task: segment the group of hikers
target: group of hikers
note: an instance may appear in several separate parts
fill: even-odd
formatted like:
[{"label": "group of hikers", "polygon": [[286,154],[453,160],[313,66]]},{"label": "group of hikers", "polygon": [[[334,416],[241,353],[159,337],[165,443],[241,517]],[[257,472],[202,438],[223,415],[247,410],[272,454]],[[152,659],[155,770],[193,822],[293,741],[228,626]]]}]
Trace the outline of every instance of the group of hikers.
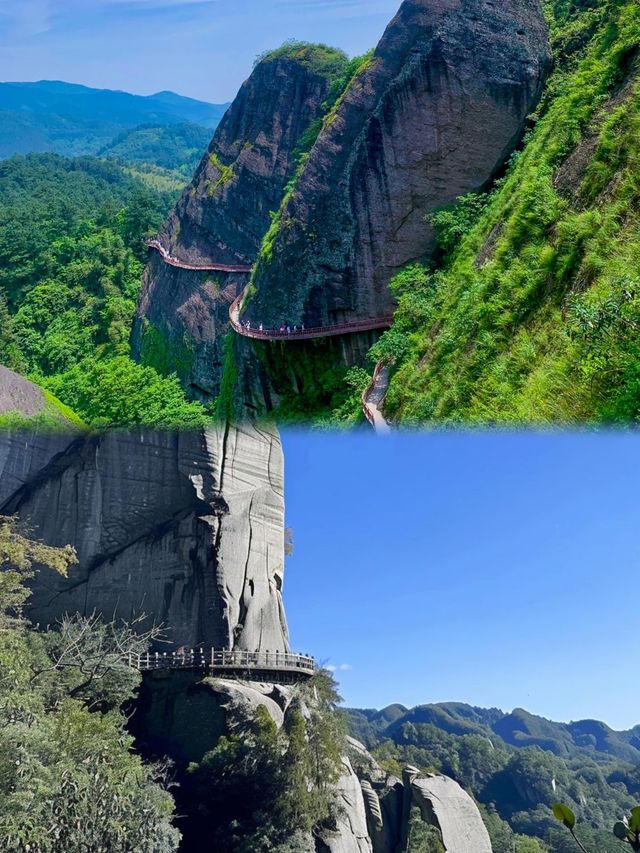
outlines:
[{"label": "group of hikers", "polygon": [[291,326],[290,324],[280,326],[279,329],[271,329],[265,330],[262,323],[257,326],[252,326],[251,320],[245,320],[247,321],[240,320],[240,325],[248,331],[255,330],[253,331],[263,332],[270,334],[290,335],[305,331],[305,327],[304,324]]}]

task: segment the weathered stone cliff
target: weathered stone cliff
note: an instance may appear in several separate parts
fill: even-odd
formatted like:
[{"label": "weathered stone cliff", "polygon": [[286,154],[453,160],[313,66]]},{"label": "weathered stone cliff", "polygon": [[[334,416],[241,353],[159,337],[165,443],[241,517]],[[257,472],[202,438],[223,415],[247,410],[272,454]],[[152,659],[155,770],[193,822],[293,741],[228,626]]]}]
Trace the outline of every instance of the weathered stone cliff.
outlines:
[{"label": "weathered stone cliff", "polygon": [[[332,82],[346,70],[347,58],[339,52],[303,45],[275,52],[259,62],[222,121],[199,168],[160,232],[160,240],[168,252],[188,264],[252,265],[255,260],[264,235],[270,224],[270,213],[278,209],[286,186],[295,172],[302,137],[321,116]],[[222,343],[228,327],[228,305],[247,283],[248,276],[235,273],[210,273],[186,270],[166,265],[158,254],[152,253],[144,278],[133,342],[135,357],[162,370],[176,371],[193,396],[208,399],[219,394],[223,354]]]},{"label": "weathered stone cliff", "polygon": [[434,246],[434,232],[425,220],[427,212],[486,186],[507,159],[523,133],[525,118],[539,97],[549,58],[548,35],[538,0],[405,0],[383,37],[371,61],[365,64],[327,120],[293,192],[280,212],[280,228],[261,255],[252,279],[255,291],[244,313],[252,322],[275,328],[283,322],[311,327],[389,315],[394,305],[387,286],[392,275],[407,262],[428,257]]},{"label": "weathered stone cliff", "polygon": [[0,433],[0,514],[16,514],[32,528],[34,535],[53,545],[71,544],[77,549],[79,561],[66,580],[44,568],[37,575],[30,607],[31,618],[46,625],[66,612],[102,612],[107,617],[131,619],[145,613],[149,623],[166,625],[168,640],[176,646],[204,645],[247,650],[288,650],[288,639],[281,595],[284,559],[283,458],[277,433],[247,425],[239,428],[220,427],[186,434],[136,431],[79,436],[16,432]]}]

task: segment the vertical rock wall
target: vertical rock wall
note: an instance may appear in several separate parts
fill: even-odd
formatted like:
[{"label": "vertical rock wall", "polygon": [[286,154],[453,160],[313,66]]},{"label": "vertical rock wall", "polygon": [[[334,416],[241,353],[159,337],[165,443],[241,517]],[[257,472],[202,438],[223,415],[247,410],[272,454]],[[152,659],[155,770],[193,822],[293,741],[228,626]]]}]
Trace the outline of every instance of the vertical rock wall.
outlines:
[{"label": "vertical rock wall", "polygon": [[483,189],[506,160],[523,133],[525,118],[539,97],[549,59],[548,35],[539,0],[405,0],[383,37],[373,57],[356,76],[334,114],[328,119],[281,217],[281,226],[269,257],[261,259],[254,275],[256,293],[245,313],[249,320],[272,328],[282,318],[311,327],[390,315],[394,303],[387,286],[392,275],[407,262],[427,258],[434,246],[434,233],[424,218],[433,208],[453,202],[458,196]]},{"label": "vertical rock wall", "polygon": [[165,624],[168,639],[176,646],[204,645],[249,650],[288,650],[288,637],[281,595],[284,561],[283,457],[277,433],[248,425],[182,433],[134,431],[75,437],[14,432],[0,435],[0,514],[17,514],[38,536],[51,545],[73,544],[80,559],[67,580],[44,568],[36,576],[30,616],[39,623],[53,622],[66,611],[98,612],[129,620],[146,613],[146,624]]},{"label": "vertical rock wall", "polygon": [[[296,170],[301,137],[321,115],[333,79],[346,69],[347,57],[334,50],[318,55],[314,45],[269,57],[258,63],[222,121],[192,181],[160,232],[160,240],[167,251],[189,264],[251,265],[255,261],[263,238],[271,223],[270,213],[278,210],[286,186]],[[224,358],[223,341],[228,328],[228,306],[247,284],[248,275],[189,271],[169,266],[154,252],[145,273],[133,337],[134,357],[163,371],[176,371],[192,396],[202,399],[214,398],[219,394]]]}]

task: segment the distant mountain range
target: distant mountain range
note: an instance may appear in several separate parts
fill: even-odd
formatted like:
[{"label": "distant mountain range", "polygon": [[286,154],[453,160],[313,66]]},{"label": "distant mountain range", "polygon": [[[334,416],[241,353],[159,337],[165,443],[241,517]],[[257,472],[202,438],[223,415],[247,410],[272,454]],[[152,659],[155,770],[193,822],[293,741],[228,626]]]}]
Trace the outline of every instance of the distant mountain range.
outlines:
[{"label": "distant mountain range", "polygon": [[120,91],[103,90],[57,81],[42,81],[33,83],[8,82],[0,84],[0,159],[17,154],[49,151],[68,156],[96,154],[125,132],[142,125],[160,127],[187,123],[208,129],[211,135],[227,109],[228,104],[212,104],[181,96],[171,92],[162,92],[149,96],[140,96]]},{"label": "distant mountain range", "polygon": [[615,731],[604,723],[593,720],[565,723],[554,722],[520,709],[508,713],[495,709],[483,709],[460,703],[427,704],[410,709],[400,705],[392,705],[382,710],[362,710],[350,709],[346,712],[351,733],[370,747],[386,739],[401,743],[403,727],[409,723],[430,725],[448,734],[460,736],[467,735],[478,735],[493,739],[498,738],[508,745],[517,748],[534,746],[550,752],[562,758],[569,758],[587,754],[593,758],[604,755],[637,765],[640,760],[640,724],[629,731]]}]

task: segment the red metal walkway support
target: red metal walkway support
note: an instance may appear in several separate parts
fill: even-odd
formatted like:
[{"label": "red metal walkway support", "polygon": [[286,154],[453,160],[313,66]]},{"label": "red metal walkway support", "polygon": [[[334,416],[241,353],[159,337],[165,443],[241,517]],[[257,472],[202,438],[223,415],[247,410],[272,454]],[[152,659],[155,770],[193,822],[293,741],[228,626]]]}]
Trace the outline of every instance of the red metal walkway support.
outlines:
[{"label": "red metal walkway support", "polygon": [[227,273],[248,274],[252,272],[253,267],[246,265],[229,265],[212,263],[208,264],[191,264],[184,262],[173,256],[164,248],[159,240],[154,238],[146,241],[147,247],[158,252],[165,263],[171,266],[182,269],[192,271],[210,271]]},{"label": "red metal walkway support", "polygon": [[284,340],[308,340],[359,332],[391,328],[393,317],[389,316],[327,326],[291,329],[290,331],[274,329],[261,329],[253,326],[248,327],[240,321],[240,308],[246,292],[245,290],[232,304],[229,313],[230,323],[234,330],[241,336],[257,340],[273,341]]}]

